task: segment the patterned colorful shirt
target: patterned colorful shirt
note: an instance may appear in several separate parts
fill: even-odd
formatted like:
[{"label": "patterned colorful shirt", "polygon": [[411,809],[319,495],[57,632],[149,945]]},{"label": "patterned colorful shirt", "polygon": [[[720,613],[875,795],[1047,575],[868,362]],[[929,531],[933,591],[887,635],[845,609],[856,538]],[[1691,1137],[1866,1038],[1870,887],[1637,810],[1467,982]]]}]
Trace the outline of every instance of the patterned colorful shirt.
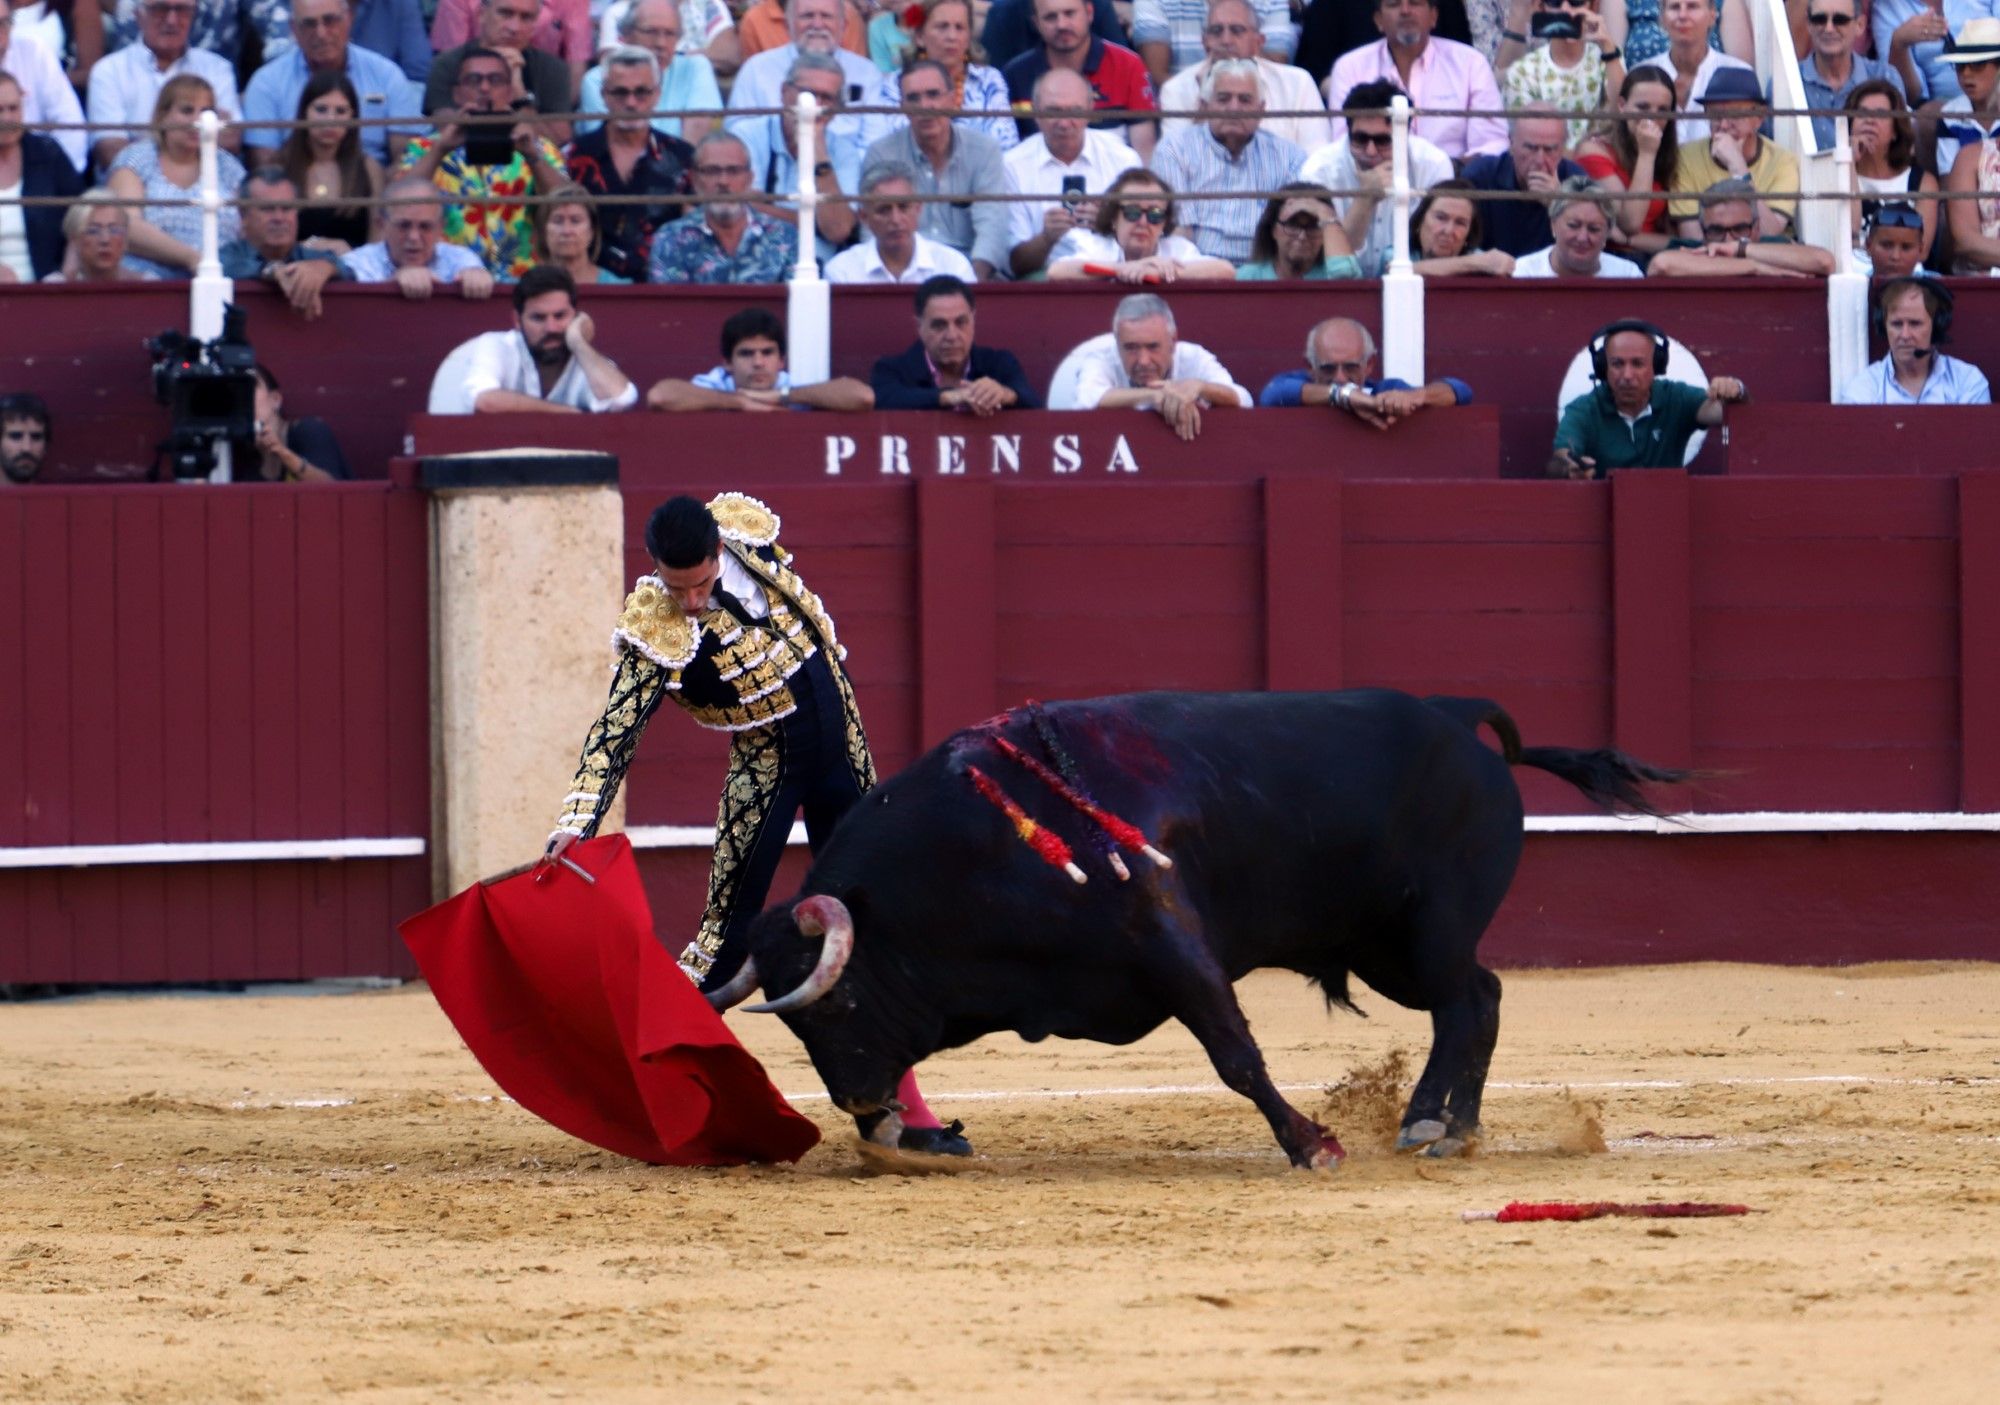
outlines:
[{"label": "patterned colorful shirt", "polygon": [[[513,202],[534,192],[534,177],[526,158],[517,151],[505,166],[477,166],[465,162],[462,152],[454,151],[445,156],[433,180],[445,198],[443,234],[445,241],[471,249],[497,278],[516,278],[533,265],[531,212],[527,206]],[[428,153],[434,139],[424,136],[409,141],[401,164],[412,165]],[[548,140],[539,138],[542,158],[558,172],[566,169],[560,152]]]},{"label": "patterned colorful shirt", "polygon": [[747,226],[733,256],[724,251],[700,210],[662,227],[654,237],[648,272],[649,283],[740,284],[773,284],[786,282],[796,265],[798,248],[795,227],[753,210],[747,212]]},{"label": "patterned colorful shirt", "polygon": [[[1605,70],[1601,51],[1594,45],[1586,45],[1581,60],[1569,70],[1557,66],[1544,44],[1509,66],[1502,78],[1502,91],[1506,107],[1511,110],[1531,106],[1548,106],[1565,113],[1588,113],[1606,107]],[[1583,117],[1567,121],[1567,144],[1573,148],[1588,134],[1592,122]]]},{"label": "patterned colorful shirt", "polygon": [[598,259],[600,266],[634,283],[645,279],[652,238],[659,227],[682,216],[686,208],[672,197],[689,193],[693,148],[676,137],[664,136],[654,129],[646,154],[634,164],[630,181],[621,178],[609,150],[608,132],[602,127],[574,139],[564,153],[570,177],[594,195],[642,195],[654,197],[643,204],[600,204],[597,208],[603,239]]}]

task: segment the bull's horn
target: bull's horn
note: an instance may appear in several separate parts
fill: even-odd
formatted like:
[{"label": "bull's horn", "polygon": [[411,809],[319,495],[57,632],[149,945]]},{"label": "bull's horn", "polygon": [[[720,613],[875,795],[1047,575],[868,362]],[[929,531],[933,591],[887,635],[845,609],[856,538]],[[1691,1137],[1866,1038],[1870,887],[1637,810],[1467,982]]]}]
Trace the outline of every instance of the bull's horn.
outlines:
[{"label": "bull's horn", "polygon": [[822,951],[815,969],[796,989],[773,1000],[746,1007],[751,1013],[784,1013],[804,1007],[823,997],[839,979],[852,952],[854,937],[852,918],[844,905],[838,899],[825,895],[816,895],[799,902],[792,911],[793,919],[801,934],[809,938],[823,935]]},{"label": "bull's horn", "polygon": [[755,991],[760,983],[754,957],[747,957],[740,969],[724,986],[705,994],[705,998],[718,1013],[728,1010],[739,1004]]}]

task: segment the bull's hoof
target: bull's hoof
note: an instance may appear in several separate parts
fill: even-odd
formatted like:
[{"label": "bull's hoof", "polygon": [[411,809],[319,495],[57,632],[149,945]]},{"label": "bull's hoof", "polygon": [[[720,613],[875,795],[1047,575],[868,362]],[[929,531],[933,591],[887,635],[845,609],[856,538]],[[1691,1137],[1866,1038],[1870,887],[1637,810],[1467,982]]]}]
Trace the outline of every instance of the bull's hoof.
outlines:
[{"label": "bull's hoof", "polygon": [[1306,1169],[1317,1170],[1336,1170],[1345,1157],[1345,1153],[1336,1137],[1331,1134],[1322,1134],[1318,1140],[1318,1145],[1311,1154],[1306,1164]]},{"label": "bull's hoof", "polygon": [[1438,1119],[1422,1119],[1405,1126],[1400,1130],[1395,1143],[1395,1148],[1400,1151],[1430,1147],[1446,1138],[1448,1129],[1443,1121]]},{"label": "bull's hoof", "polygon": [[898,1145],[902,1151],[945,1156],[969,1157],[973,1155],[973,1149],[968,1139],[963,1136],[964,1124],[955,1119],[949,1126],[925,1128],[917,1127],[904,1127],[900,1133]]},{"label": "bull's hoof", "polygon": [[1427,1157],[1441,1159],[1467,1155],[1483,1134],[1483,1128],[1476,1127],[1453,1131],[1424,1147],[1418,1154]]}]

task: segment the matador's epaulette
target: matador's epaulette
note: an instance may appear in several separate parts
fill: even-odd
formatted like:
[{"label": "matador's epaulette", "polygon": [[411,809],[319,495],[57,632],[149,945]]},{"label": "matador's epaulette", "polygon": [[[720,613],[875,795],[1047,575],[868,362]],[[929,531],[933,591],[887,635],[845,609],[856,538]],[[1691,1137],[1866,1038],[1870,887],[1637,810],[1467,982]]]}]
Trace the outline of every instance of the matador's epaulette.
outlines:
[{"label": "matador's epaulette", "polygon": [[718,495],[707,504],[723,538],[746,547],[759,548],[774,545],[780,528],[780,517],[761,501],[744,494],[731,492]]},{"label": "matador's epaulette", "polygon": [[678,670],[686,668],[697,655],[701,641],[701,629],[672,598],[665,585],[657,576],[642,576],[628,596],[612,636],[614,648],[633,648],[665,669]]}]

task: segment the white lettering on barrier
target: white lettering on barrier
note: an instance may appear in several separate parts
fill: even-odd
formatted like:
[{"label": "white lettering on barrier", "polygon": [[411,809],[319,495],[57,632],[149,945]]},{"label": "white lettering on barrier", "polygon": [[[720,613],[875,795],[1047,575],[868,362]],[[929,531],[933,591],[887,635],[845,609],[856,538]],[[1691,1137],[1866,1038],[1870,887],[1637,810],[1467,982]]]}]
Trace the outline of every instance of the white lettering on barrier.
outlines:
[{"label": "white lettering on barrier", "polygon": [[880,441],[880,470],[882,474],[908,476],[911,472],[908,456],[908,440],[899,435],[882,435]]},{"label": "white lettering on barrier", "polygon": [[852,437],[841,435],[829,435],[826,441],[825,473],[830,476],[839,476],[843,463],[855,455],[857,448],[856,441]]},{"label": "white lettering on barrier", "polygon": [[1111,458],[1107,466],[1107,472],[1121,472],[1137,474],[1138,466],[1125,437],[1121,434],[1116,441]]},{"label": "white lettering on barrier", "polygon": [[1071,434],[1055,436],[1052,451],[1052,470],[1059,475],[1075,474],[1080,471],[1081,461],[1080,436]]},{"label": "white lettering on barrier", "polygon": [[966,440],[964,436],[938,436],[938,473],[943,476],[963,476],[966,471]]},{"label": "white lettering on barrier", "polygon": [[991,438],[991,471],[997,475],[1002,471],[1003,461],[1007,472],[1018,474],[1020,470],[1021,435],[996,435]]}]

